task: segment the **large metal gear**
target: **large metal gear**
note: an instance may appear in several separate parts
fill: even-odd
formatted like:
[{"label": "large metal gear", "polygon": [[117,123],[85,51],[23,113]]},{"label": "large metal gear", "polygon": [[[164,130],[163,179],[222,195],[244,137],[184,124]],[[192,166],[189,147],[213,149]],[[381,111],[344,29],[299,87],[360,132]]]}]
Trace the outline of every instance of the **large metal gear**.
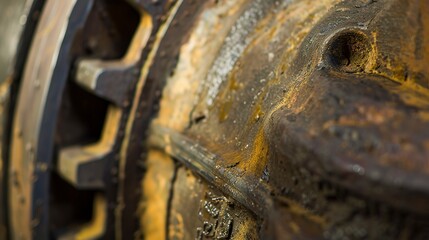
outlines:
[{"label": "large metal gear", "polygon": [[1,0],[0,28],[3,32],[0,48],[1,140],[0,239],[425,239],[429,238],[429,61],[429,1],[423,0],[203,0]]}]

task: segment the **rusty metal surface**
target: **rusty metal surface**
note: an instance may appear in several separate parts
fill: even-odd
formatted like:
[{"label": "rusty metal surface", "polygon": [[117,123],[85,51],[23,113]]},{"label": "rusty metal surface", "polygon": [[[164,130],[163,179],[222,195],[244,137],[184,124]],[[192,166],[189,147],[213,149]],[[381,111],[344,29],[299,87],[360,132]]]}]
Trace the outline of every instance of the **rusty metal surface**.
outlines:
[{"label": "rusty metal surface", "polygon": [[136,9],[141,13],[141,19],[138,28],[135,33],[125,56],[119,60],[113,60],[107,61],[91,59],[83,60],[79,60],[76,77],[76,81],[82,86],[89,89],[93,93],[113,102],[117,105],[122,106],[129,104],[130,99],[129,94],[130,90],[135,84],[136,75],[139,71],[139,64],[142,51],[147,44],[152,30],[152,20],[150,15],[140,5],[135,4]]},{"label": "rusty metal surface", "polygon": [[1,47],[0,60],[2,67],[0,75],[1,80],[1,94],[0,135],[1,141],[0,196],[0,229],[0,238],[5,239],[9,236],[7,231],[8,223],[7,216],[8,212],[7,201],[7,182],[8,176],[7,171],[9,163],[8,159],[9,153],[12,113],[14,109],[17,89],[19,85],[22,71],[34,31],[40,11],[43,5],[43,1],[6,1],[2,9],[3,13],[0,19],[0,29],[2,29],[2,42]]},{"label": "rusty metal surface", "polygon": [[[68,51],[73,38],[67,34],[74,34],[84,18],[76,16],[76,11],[80,13],[85,11],[92,2],[80,3],[75,7],[76,1],[64,1],[60,2],[49,2],[43,11],[52,11],[57,13],[52,15],[44,15],[40,21],[39,30],[35,37],[29,57],[34,63],[29,62],[26,67],[22,82],[22,89],[19,93],[22,97],[18,101],[13,128],[13,136],[10,168],[9,199],[12,238],[28,239],[33,237],[45,239],[48,237],[48,201],[47,196],[49,177],[46,171],[51,168],[53,132],[55,128],[55,119],[48,116],[58,110],[62,89],[65,83],[66,77],[62,72],[67,72],[68,55],[63,51]],[[70,24],[59,24],[52,27],[53,18],[59,23],[63,21]],[[42,57],[52,64],[43,64]],[[39,51],[44,52],[42,56]],[[51,81],[56,83],[51,85]],[[44,114],[47,111],[49,115]]]},{"label": "rusty metal surface", "polygon": [[216,164],[215,162],[224,161],[197,143],[169,129],[162,128],[158,126],[153,126],[150,139],[150,145],[164,150],[169,154],[186,166],[201,176],[207,181],[217,186],[221,186],[221,190],[236,200],[256,215],[263,217],[266,212],[270,211],[273,205],[270,195],[270,189],[265,183],[261,182],[256,178],[242,175],[239,179],[226,168]]},{"label": "rusty metal surface", "polygon": [[137,213],[139,209],[139,202],[142,192],[140,188],[144,170],[142,160],[145,156],[145,148],[144,141],[146,128],[154,107],[153,103],[157,100],[156,89],[161,87],[162,82],[147,81],[149,71],[149,67],[153,65],[154,60],[159,58],[158,48],[163,45],[162,41],[171,22],[182,2],[166,1],[155,2],[151,1],[137,2],[142,5],[144,9],[150,13],[153,20],[153,25],[150,39],[142,54],[145,61],[141,63],[141,72],[135,90],[133,98],[130,102],[131,109],[124,133],[124,142],[121,147],[120,153],[118,156],[118,175],[117,204],[114,210],[115,214],[115,238],[120,239],[141,238],[142,234],[140,227],[140,217]]},{"label": "rusty metal surface", "polygon": [[[76,215],[72,213],[68,214],[73,205],[73,201],[61,199],[61,193],[52,193],[62,184],[71,192],[76,192],[65,183],[51,183],[63,180],[57,179],[55,170],[77,190],[86,189],[103,191],[104,210],[101,216],[98,210],[92,217],[97,226],[104,225],[102,235],[107,238],[114,238],[114,211],[117,193],[118,155],[129,104],[120,103],[121,110],[113,106],[107,107],[106,119],[100,134],[99,142],[87,145],[83,135],[87,126],[77,123],[71,123],[79,118],[73,106],[78,103],[64,93],[73,94],[80,92],[81,97],[89,98],[88,94],[75,89],[69,79],[70,71],[77,57],[87,56],[109,60],[117,58],[123,44],[120,38],[131,27],[132,13],[123,22],[129,24],[123,29],[113,29],[112,24],[121,24],[121,20],[117,20],[118,12],[112,12],[111,9],[129,11],[125,5],[117,2],[109,2],[105,5],[98,2],[93,5],[91,1],[75,1],[63,2],[49,1],[44,11],[25,73],[15,120],[13,143],[13,162],[10,170],[15,180],[10,183],[13,189],[9,194],[13,212],[11,216],[13,238],[35,239],[46,239],[49,235],[61,238],[73,236],[77,237],[88,231],[84,225],[80,230],[59,228]],[[155,28],[152,33],[148,21],[148,15],[143,14],[139,30],[123,63],[128,64],[130,59],[135,66],[131,73],[136,79],[138,72],[135,68],[141,66],[142,50],[150,34],[155,34],[161,19],[157,19]],[[76,206],[92,199],[90,195],[96,193],[81,191],[82,200],[77,202]],[[126,92],[121,93],[124,101],[128,101],[124,94],[131,94],[135,80],[130,78]],[[84,107],[103,107],[104,103],[92,99],[99,104],[90,103]],[[102,23],[111,28],[107,31],[95,25]],[[57,213],[62,205],[65,209],[63,218]],[[141,9],[145,3],[131,3]],[[93,109],[95,113],[103,114],[103,109]],[[67,133],[70,127],[78,132]],[[55,154],[59,151],[58,164]],[[88,89],[97,95],[96,89]],[[124,233],[133,235],[134,230]],[[144,35],[148,36],[144,39],[139,39]],[[32,71],[40,75],[33,76]],[[94,204],[94,208],[98,208],[99,204]],[[25,230],[18,231],[17,226]],[[41,56],[47,61],[40,61]],[[104,118],[97,117],[99,122]],[[109,17],[116,21],[112,23]],[[36,121],[26,121],[32,118]],[[62,119],[58,124],[56,119]],[[65,106],[68,110],[60,109]],[[86,205],[93,205],[89,201]]]},{"label": "rusty metal surface", "polygon": [[173,197],[171,203],[169,217],[169,223],[167,231],[169,239],[196,239],[200,240],[205,239],[256,239],[258,235],[258,223],[255,219],[254,215],[248,211],[236,202],[221,193],[213,186],[193,175],[191,170],[181,167],[177,169],[177,174],[172,192]]},{"label": "rusty metal surface", "polygon": [[111,103],[107,110],[105,123],[102,131],[102,135],[97,143],[93,144],[68,147],[60,150],[58,162],[58,169],[61,174],[78,188],[99,188],[101,189],[106,187],[104,175],[110,161],[118,151],[119,139],[119,129],[121,126],[121,120],[130,103],[131,93],[135,85],[139,70],[142,51],[146,46],[152,31],[152,21],[150,16],[139,3],[132,5],[140,15],[139,23],[126,52],[122,58],[105,60],[96,59],[92,56],[88,59],[79,59],[75,65],[77,65],[75,80],[77,84],[87,90],[91,93],[104,99]]},{"label": "rusty metal surface", "polygon": [[[429,233],[428,183],[429,133],[429,2],[414,0],[320,0],[299,0],[131,1],[121,3],[109,1],[47,1],[24,74],[13,126],[9,199],[13,239],[82,238],[94,236],[108,239],[426,239]],[[72,196],[82,198],[75,204],[66,198]],[[130,14],[125,18],[118,12],[116,8]],[[77,216],[76,209],[84,209],[82,216]]]},{"label": "rusty metal surface", "polygon": [[[305,219],[311,219],[314,214],[322,219],[308,225],[313,226],[320,238],[340,239],[345,238],[384,238],[414,237],[424,239],[427,220],[427,162],[429,158],[427,113],[428,109],[428,6],[425,1],[289,1],[280,3],[275,1],[253,1],[241,16],[247,22],[236,21],[215,57],[209,64],[210,68],[199,78],[179,86],[181,74],[193,71],[192,62],[185,63],[206,49],[202,46],[193,52],[188,50],[179,60],[178,66],[183,66],[170,77],[164,90],[159,117],[153,127],[154,145],[159,147],[209,181],[238,200],[245,191],[243,185],[250,189],[258,187],[258,181],[243,184],[241,179],[256,178],[269,184],[274,202],[286,198],[309,210]],[[304,240],[307,233],[303,231],[294,236]],[[239,194],[231,193],[230,187],[241,189]],[[271,224],[281,224],[279,220],[268,219]],[[405,228],[398,227],[405,221],[410,221]],[[227,181],[216,181],[216,177],[225,177]],[[251,210],[251,206],[244,201],[239,201]],[[171,129],[162,131],[163,126]]]},{"label": "rusty metal surface", "polygon": [[[276,135],[277,144],[281,146],[295,146],[293,150],[279,149],[281,155],[294,161],[301,167],[330,179],[334,182],[372,198],[421,214],[426,214],[427,188],[427,159],[429,159],[427,118],[424,117],[428,110],[428,71],[420,66],[428,63],[427,47],[420,41],[427,41],[427,20],[427,3],[396,1],[387,3],[379,2],[334,13],[317,25],[314,32],[322,30],[327,34],[326,46],[312,47],[310,42],[311,34],[303,44],[305,51],[314,50],[322,53],[321,57],[299,55],[300,62],[293,66],[289,76],[294,76],[293,71],[299,72],[309,62],[314,62],[322,69],[311,72],[305,81],[299,85],[300,95],[273,114]],[[341,60],[345,56],[337,56],[329,50],[336,45],[349,47],[349,63],[336,63],[324,58],[330,57]],[[328,28],[328,23],[347,16],[347,20],[338,23],[335,28]],[[393,25],[390,20],[400,17],[404,18]],[[324,40],[313,37],[313,41],[320,42]],[[405,40],[402,36],[414,39],[414,41]],[[348,4],[342,4],[337,7],[346,8]],[[318,89],[317,93],[309,89]],[[413,22],[418,26],[413,28]],[[307,165],[307,160],[313,163]]]}]

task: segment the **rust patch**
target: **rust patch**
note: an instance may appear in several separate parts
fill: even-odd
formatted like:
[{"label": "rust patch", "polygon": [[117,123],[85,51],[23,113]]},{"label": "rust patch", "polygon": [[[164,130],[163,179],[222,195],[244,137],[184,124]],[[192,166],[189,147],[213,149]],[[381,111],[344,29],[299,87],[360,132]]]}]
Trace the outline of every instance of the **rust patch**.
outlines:
[{"label": "rust patch", "polygon": [[175,168],[174,163],[170,157],[160,152],[154,150],[149,152],[146,165],[146,172],[142,184],[143,193],[139,211],[141,218],[141,228],[145,239],[166,239],[166,228],[168,220],[169,202]]}]

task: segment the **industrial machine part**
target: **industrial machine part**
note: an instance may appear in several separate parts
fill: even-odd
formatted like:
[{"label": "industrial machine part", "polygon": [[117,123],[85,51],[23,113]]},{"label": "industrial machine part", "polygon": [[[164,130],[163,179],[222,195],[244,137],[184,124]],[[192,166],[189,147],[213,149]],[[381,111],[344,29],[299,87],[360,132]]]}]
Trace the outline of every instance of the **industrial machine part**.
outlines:
[{"label": "industrial machine part", "polygon": [[1,73],[1,190],[0,239],[429,239],[429,63],[429,0],[209,0],[205,1],[187,0],[1,0],[0,28],[3,33],[0,51]]}]

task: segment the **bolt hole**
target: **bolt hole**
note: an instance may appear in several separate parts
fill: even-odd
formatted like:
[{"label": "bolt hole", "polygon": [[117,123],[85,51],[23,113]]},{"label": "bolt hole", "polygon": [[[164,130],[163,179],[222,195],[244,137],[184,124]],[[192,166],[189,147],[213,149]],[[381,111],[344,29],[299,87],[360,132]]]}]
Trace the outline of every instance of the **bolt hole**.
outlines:
[{"label": "bolt hole", "polygon": [[350,31],[346,32],[343,32],[334,37],[328,45],[328,49],[325,55],[327,58],[327,62],[334,68],[340,71],[346,72],[350,73],[363,71],[368,63],[369,57],[371,52],[371,48],[367,37],[365,34],[355,31]]},{"label": "bolt hole", "polygon": [[200,115],[202,116],[198,116],[194,119],[194,123],[197,124],[205,120],[206,118],[206,116],[204,115]]}]

